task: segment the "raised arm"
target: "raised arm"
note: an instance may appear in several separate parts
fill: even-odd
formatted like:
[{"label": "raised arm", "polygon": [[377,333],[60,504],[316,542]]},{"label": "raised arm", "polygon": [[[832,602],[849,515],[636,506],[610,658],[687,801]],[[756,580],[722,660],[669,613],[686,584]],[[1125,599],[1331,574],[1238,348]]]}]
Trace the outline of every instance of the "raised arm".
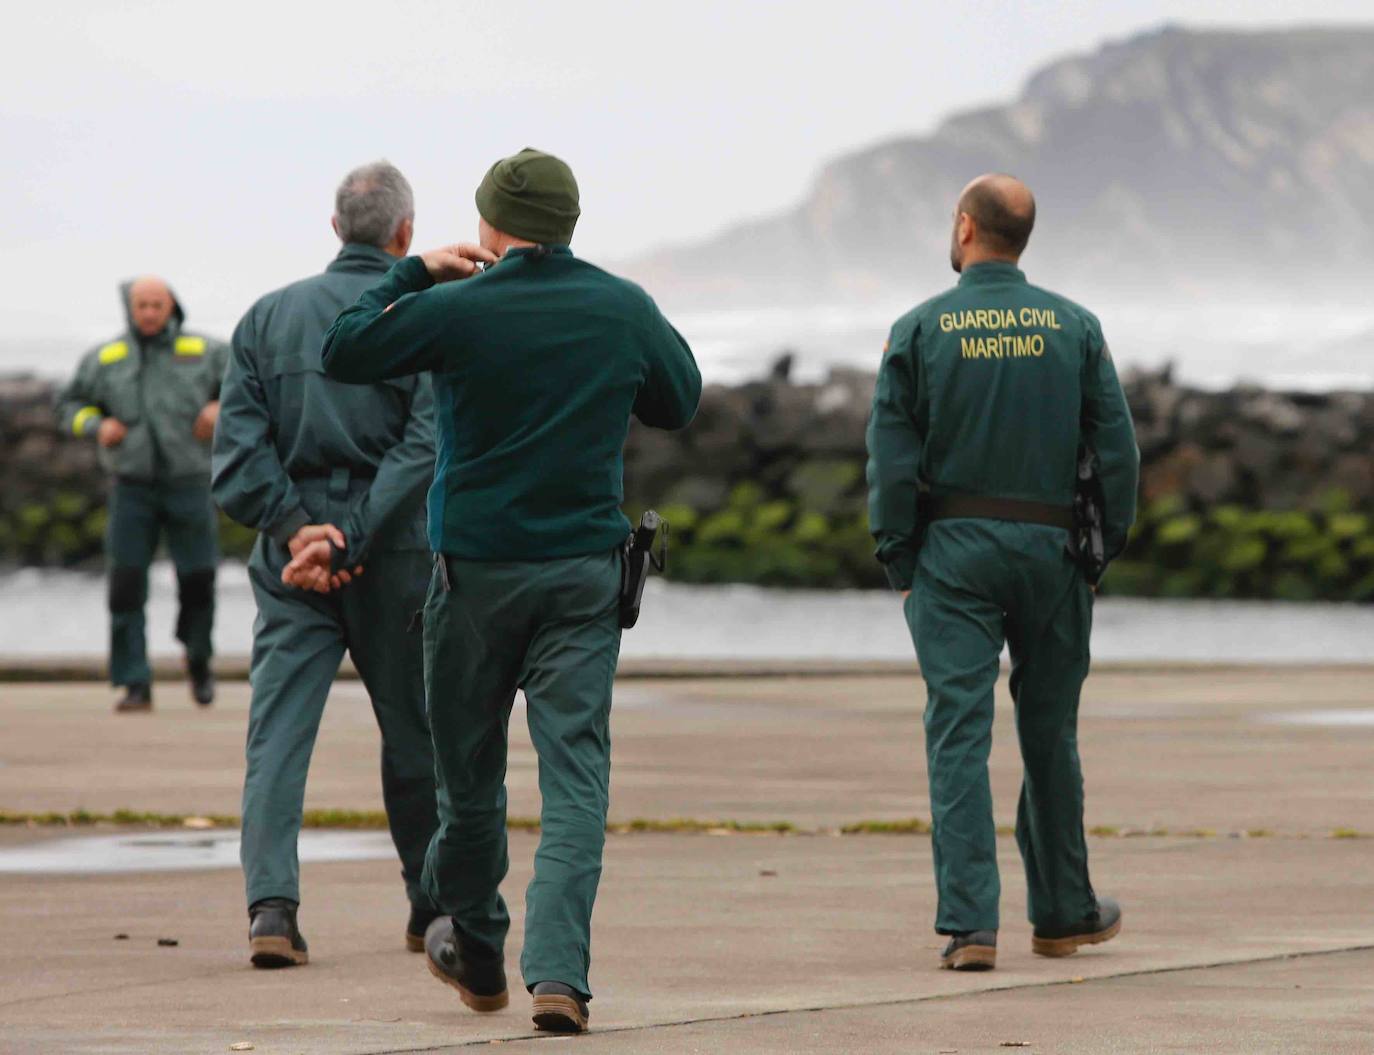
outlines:
[{"label": "raised arm", "polygon": [[915,350],[916,332],[901,322],[891,332],[879,372],[866,439],[868,452],[869,526],[877,545],[875,553],[894,589],[908,591],[914,579],[920,533],[918,502],[920,487],[919,467],[925,439],[917,427],[916,409],[919,392],[919,370]]},{"label": "raised arm", "polygon": [[402,259],[389,270],[380,283],[365,292],[353,306],[342,312],[326,335],[322,350],[322,362],[325,374],[339,381],[362,384],[434,370],[442,366],[445,342],[452,339],[452,317],[445,318],[446,328],[436,327],[432,307],[421,294],[437,283],[464,279],[478,273],[477,262],[494,263],[497,257],[478,246],[462,243]]},{"label": "raised arm", "polygon": [[1135,521],[1140,458],[1129,408],[1109,351],[1096,320],[1089,320],[1084,368],[1081,431],[1084,444],[1095,454],[1104,498],[1104,547],[1107,561],[1114,559],[1125,548],[1130,528]]},{"label": "raised arm", "polygon": [[233,336],[228,368],[220,390],[220,409],[212,447],[212,493],[217,504],[235,521],[266,534],[281,545],[286,545],[297,530],[310,521],[292,481],[280,461],[272,436],[270,413],[256,369],[256,358],[252,345],[255,336],[251,314],[241,321]]},{"label": "raised arm", "polygon": [[647,426],[673,430],[686,427],[694,417],[699,405],[702,387],[701,376],[690,347],[650,300],[644,324],[644,333],[648,371],[633,408],[635,416]]},{"label": "raised arm", "polygon": [[339,315],[325,337],[322,352],[322,365],[327,376],[348,383],[368,383],[434,369],[438,362],[437,334],[416,294],[428,289],[434,284],[419,257],[406,257],[395,264],[377,285],[366,291],[357,302]]}]

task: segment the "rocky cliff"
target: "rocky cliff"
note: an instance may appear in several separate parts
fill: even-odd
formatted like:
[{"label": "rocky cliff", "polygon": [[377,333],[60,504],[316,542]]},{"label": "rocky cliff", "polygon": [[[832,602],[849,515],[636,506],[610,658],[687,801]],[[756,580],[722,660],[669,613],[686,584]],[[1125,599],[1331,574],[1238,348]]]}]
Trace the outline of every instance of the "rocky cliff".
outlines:
[{"label": "rocky cliff", "polygon": [[1374,28],[1332,28],[1257,32],[1195,31],[1168,27],[1051,64],[1031,76],[1020,97],[1006,104],[953,116],[929,136],[896,139],[837,159],[823,167],[804,201],[780,215],[744,223],[707,242],[661,251],[630,266],[630,272],[673,299],[768,303],[817,297],[864,297],[886,290],[923,288],[944,277],[951,212],[961,186],[982,171],[1008,171],[1024,178],[1039,196],[1039,224],[1027,259],[1041,279],[1109,295],[1213,290],[1366,293],[1374,261]]}]

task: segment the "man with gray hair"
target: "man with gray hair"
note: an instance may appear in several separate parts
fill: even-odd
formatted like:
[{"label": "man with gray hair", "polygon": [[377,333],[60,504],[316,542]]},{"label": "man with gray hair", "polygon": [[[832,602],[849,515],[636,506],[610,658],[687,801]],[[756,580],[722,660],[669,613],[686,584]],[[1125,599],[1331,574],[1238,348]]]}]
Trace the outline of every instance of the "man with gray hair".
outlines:
[{"label": "man with gray hair", "polygon": [[[299,869],[296,851],[308,765],[329,690],[347,649],[367,691],[382,734],[381,769],[384,800],[411,907],[404,940],[412,951],[422,951],[425,929],[436,913],[419,884],[425,853],[437,823],[432,748],[426,713],[419,611],[423,606],[430,571],[424,500],[435,467],[431,379],[422,375],[362,387],[326,378],[321,367],[322,338],[337,314],[378,281],[410,247],[414,214],[411,186],[395,167],[382,160],[351,171],[337,190],[333,227],[344,246],[324,272],[263,296],[237,324],[211,459],[213,495],[228,516],[260,532],[248,568],[258,610],[254,631],[241,849],[249,909],[251,961],[258,968],[305,964],[309,953],[297,925]],[[291,558],[314,541],[330,545],[334,558],[325,572],[309,576],[284,573]]]}]

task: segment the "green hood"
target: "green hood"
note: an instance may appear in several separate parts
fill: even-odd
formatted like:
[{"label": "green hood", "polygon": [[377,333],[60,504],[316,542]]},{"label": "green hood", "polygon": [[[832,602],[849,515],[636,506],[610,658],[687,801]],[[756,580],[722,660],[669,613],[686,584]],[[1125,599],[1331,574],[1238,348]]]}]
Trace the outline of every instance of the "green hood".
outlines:
[{"label": "green hood", "polygon": [[[152,338],[144,338],[138,332],[133,322],[130,306],[130,291],[136,279],[128,279],[119,284],[120,301],[123,309],[127,332],[132,339],[139,341],[156,339],[157,335]],[[182,329],[185,319],[185,311],[174,289],[167,283],[168,289],[172,297],[173,309],[167,325],[162,332],[174,335]]]}]

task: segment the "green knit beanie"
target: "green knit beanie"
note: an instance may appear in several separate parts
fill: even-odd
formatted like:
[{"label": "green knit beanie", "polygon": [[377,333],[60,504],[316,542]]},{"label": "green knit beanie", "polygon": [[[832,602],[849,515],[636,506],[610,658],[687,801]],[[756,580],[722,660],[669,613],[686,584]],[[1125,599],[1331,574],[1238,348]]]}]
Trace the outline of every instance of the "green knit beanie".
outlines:
[{"label": "green knit beanie", "polygon": [[498,161],[487,172],[476,192],[475,199],[479,214],[493,227],[514,237],[542,244],[568,244],[580,214],[578,186],[568,164],[554,156],[528,147],[515,155]]}]

